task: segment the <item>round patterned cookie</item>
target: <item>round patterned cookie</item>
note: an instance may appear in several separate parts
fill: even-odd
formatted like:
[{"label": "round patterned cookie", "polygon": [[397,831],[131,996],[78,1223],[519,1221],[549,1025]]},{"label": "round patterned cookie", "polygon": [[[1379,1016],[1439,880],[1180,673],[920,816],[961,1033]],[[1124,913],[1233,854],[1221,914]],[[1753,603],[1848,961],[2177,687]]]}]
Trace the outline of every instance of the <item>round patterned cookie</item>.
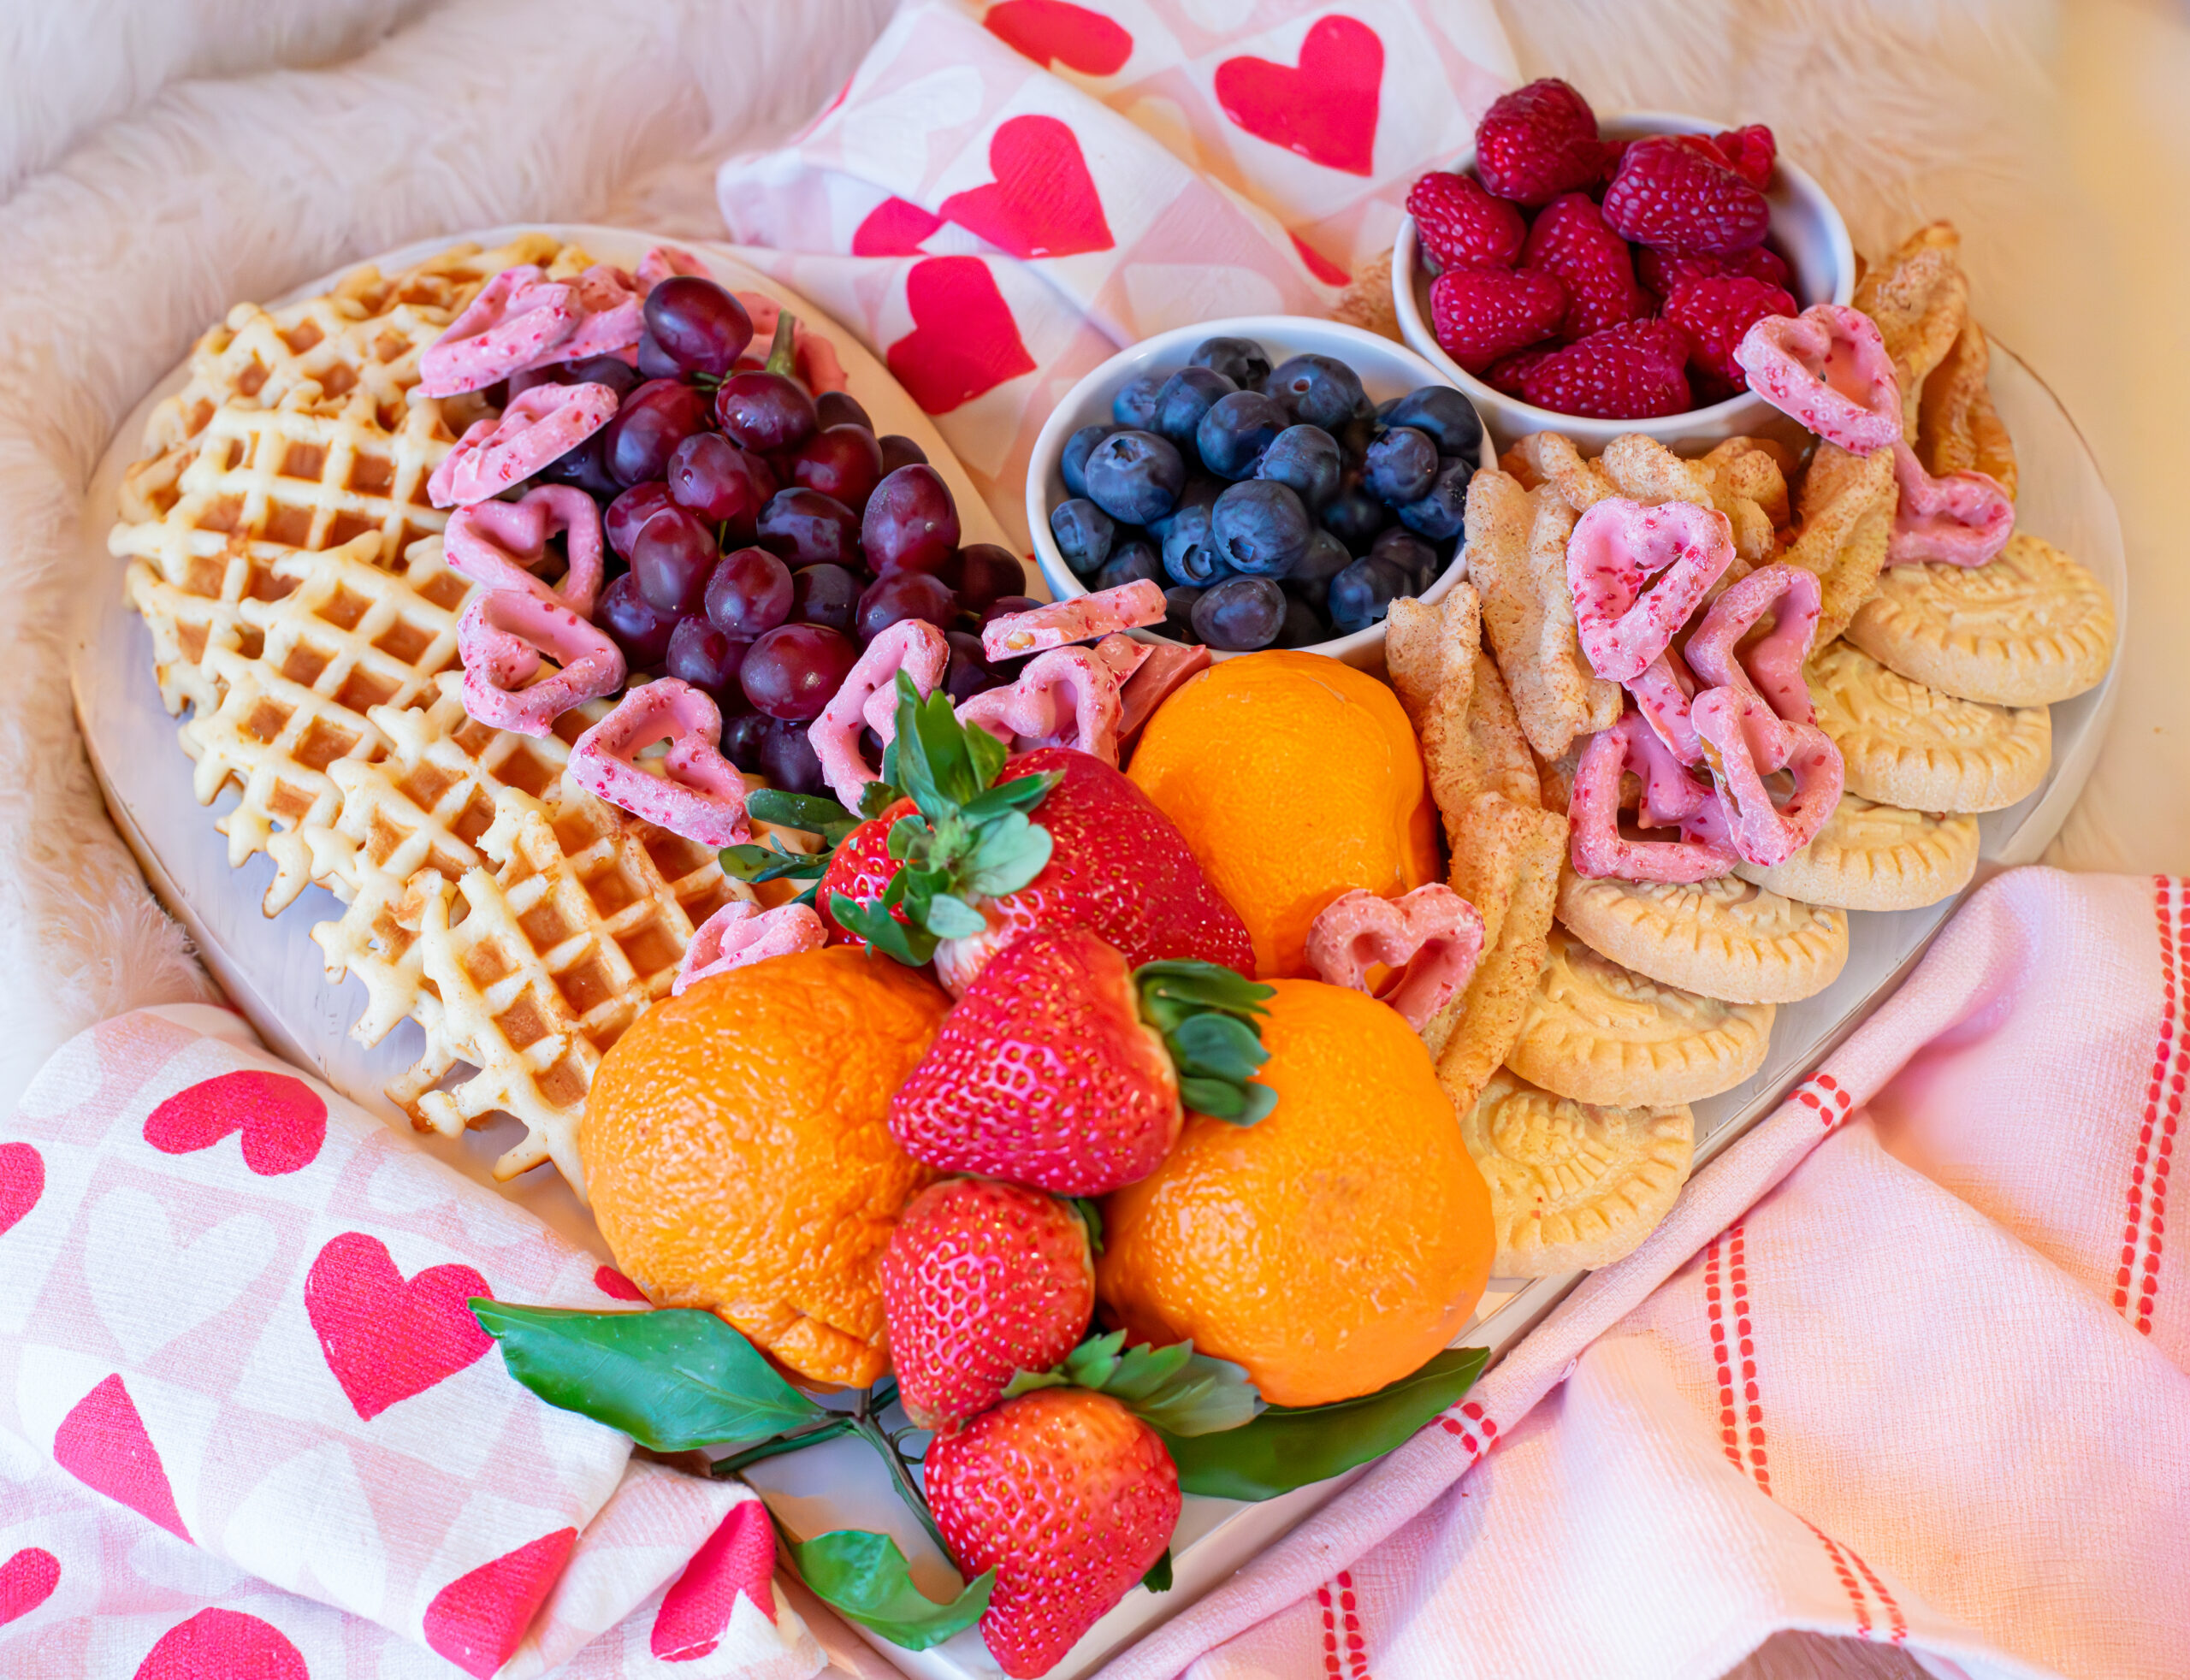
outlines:
[{"label": "round patterned cookie", "polygon": [[1781,865],[1767,869],[1739,861],[1735,873],[1744,879],[1788,897],[1844,909],[1893,911],[1923,908],[1954,896],[1971,880],[1979,857],[1980,837],[1977,819],[1968,815],[1937,816],[1873,802],[1846,792],[1814,839]]},{"label": "round patterned cookie", "polygon": [[1791,900],[1731,875],[1692,884],[1633,882],[1613,878],[1583,878],[1569,866],[1562,876],[1557,914],[1571,932],[1603,956],[1663,984],[1734,1003],[1788,1003],[1813,996],[1831,984],[1844,965],[1849,949],[1846,913]]},{"label": "round patterned cookie", "polygon": [[1539,1090],[1506,1069],[1493,1074],[1462,1124],[1463,1139],[1489,1187],[1498,1246],[1491,1266],[1494,1276],[1519,1278],[1544,1276],[1603,1265],[1633,1251],[1669,1212],[1689,1174],[1693,1156],[1694,1116],[1686,1107],[1594,1107]]},{"label": "round patterned cookie", "polygon": [[1556,1095],[1593,1104],[1656,1106],[1692,1102],[1730,1089],[1755,1072],[1764,1061],[1776,1007],[1770,1003],[1732,1004],[1656,982],[1607,960],[1555,924],[1536,987],[1527,1001],[1521,1031],[1506,1064],[1522,1077]]},{"label": "round patterned cookie", "polygon": [[1850,641],[1891,669],[1948,695],[2003,706],[2029,707],[2064,700],[2098,683],[2112,657],[2116,630],[2112,602],[2094,576],[2079,562],[2034,535],[2018,531],[1996,559],[1980,567],[1932,563],[1887,567],[1844,632]]},{"label": "round patterned cookie", "polygon": [[1842,751],[1847,790],[1869,800],[1916,811],[1977,813],[2007,807],[2027,796],[2041,784],[2051,762],[2051,714],[2045,706],[2010,709],[1952,697],[1894,672],[1848,642],[1840,641],[1814,654],[1805,669],[1819,725]]}]

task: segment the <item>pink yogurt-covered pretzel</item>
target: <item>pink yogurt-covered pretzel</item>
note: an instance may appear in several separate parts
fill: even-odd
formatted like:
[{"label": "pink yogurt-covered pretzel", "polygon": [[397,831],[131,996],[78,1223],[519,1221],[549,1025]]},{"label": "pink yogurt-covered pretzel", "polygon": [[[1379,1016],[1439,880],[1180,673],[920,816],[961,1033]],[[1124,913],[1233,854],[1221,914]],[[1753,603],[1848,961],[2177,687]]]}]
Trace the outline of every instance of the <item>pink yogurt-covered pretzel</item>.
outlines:
[{"label": "pink yogurt-covered pretzel", "polygon": [[[849,381],[832,340],[800,321],[795,325],[793,337],[793,370],[814,395],[848,389]],[[732,293],[747,311],[754,328],[754,346],[764,348],[773,335],[782,307],[766,294],[749,290]]]},{"label": "pink yogurt-covered pretzel", "polygon": [[1122,685],[1119,736],[1122,742],[1132,740],[1165,700],[1187,680],[1212,665],[1212,655],[1205,645],[1185,646],[1168,642],[1160,644],[1137,644],[1148,648],[1149,656]]},{"label": "pink yogurt-covered pretzel", "polygon": [[[1820,586],[1816,574],[1789,564],[1773,564],[1758,569],[1721,592],[1685,645],[1686,662],[1704,685],[1757,694],[1786,722],[1808,725],[1815,714],[1802,669],[1815,636],[1820,610]],[[1742,641],[1768,611],[1774,617],[1773,630],[1745,648]]]},{"label": "pink yogurt-covered pretzel", "polygon": [[476,421],[431,474],[427,486],[435,507],[469,506],[496,496],[581,443],[614,417],[619,399],[613,387],[590,382],[569,385],[545,384],[530,387],[512,399],[499,420]]},{"label": "pink yogurt-covered pretzel", "polygon": [[1113,633],[1103,637],[1093,645],[1092,651],[1112,671],[1122,686],[1128,684],[1139,669],[1156,651],[1153,644],[1142,642],[1123,633]]},{"label": "pink yogurt-covered pretzel", "polygon": [[[1697,695],[1691,708],[1726,818],[1731,845],[1743,859],[1767,869],[1784,862],[1814,838],[1838,802],[1844,786],[1844,762],[1836,744],[1814,725],[1785,721],[1757,693],[1720,686]],[[1776,804],[1764,776],[1785,769],[1796,783],[1794,793],[1784,806]]]},{"label": "pink yogurt-covered pretzel", "polygon": [[994,661],[1098,639],[1162,622],[1166,610],[1163,591],[1152,580],[1140,579],[1122,586],[1000,617],[990,622],[982,630],[983,653]]},{"label": "pink yogurt-covered pretzel", "polygon": [[1476,908],[1446,885],[1432,884],[1415,889],[1396,900],[1383,899],[1359,888],[1346,893],[1320,911],[1311,924],[1305,945],[1307,959],[1323,982],[1370,993],[1370,970],[1378,965],[1400,972],[1379,996],[1419,1032],[1467,985],[1477,967],[1484,938],[1484,924]]},{"label": "pink yogurt-covered pretzel", "polygon": [[1761,318],[1750,326],[1733,353],[1752,391],[1818,435],[1853,453],[1867,455],[1901,439],[1903,425],[1902,399],[1896,372],[1877,325],[1863,312],[1846,305],[1821,303],[1796,316],[1775,316]]},{"label": "pink yogurt-covered pretzel", "polygon": [[[545,593],[527,589],[488,589],[472,598],[459,621],[458,646],[464,669],[463,701],[466,713],[481,723],[539,738],[549,734],[556,717],[589,701],[613,694],[623,683],[627,671],[621,651],[601,631]],[[544,654],[553,656],[560,669],[537,682]]]},{"label": "pink yogurt-covered pretzel", "polygon": [[[1569,539],[1566,559],[1579,642],[1594,671],[1603,678],[1625,683],[1642,674],[1670,645],[1673,636],[1735,557],[1731,524],[1724,513],[1676,500],[1653,506],[1616,496],[1598,501],[1582,515]],[[1660,582],[1645,592],[1644,583],[1662,573]]]},{"label": "pink yogurt-covered pretzel", "polygon": [[671,986],[672,996],[678,996],[698,981],[772,957],[820,949],[826,943],[826,927],[812,907],[795,902],[765,909],[753,901],[739,900],[723,906],[696,929]]},{"label": "pink yogurt-covered pretzel", "polygon": [[554,349],[553,360],[565,362],[624,352],[636,346],[642,329],[642,296],[635,279],[622,270],[605,263],[589,267],[571,283],[584,314],[568,338]]},{"label": "pink yogurt-covered pretzel", "polygon": [[1937,476],[1929,474],[1905,441],[1894,445],[1898,498],[1886,555],[1890,565],[1933,561],[1966,566],[1984,565],[2002,552],[2015,528],[2015,507],[2004,486],[1991,476],[1974,470],[1962,470]]},{"label": "pink yogurt-covered pretzel", "polygon": [[709,271],[698,257],[683,248],[666,244],[650,248],[641,259],[635,275],[642,298],[663,281],[677,275],[709,278]]},{"label": "pink yogurt-covered pretzel", "polygon": [[[748,841],[750,832],[745,806],[749,787],[737,769],[719,751],[721,717],[709,696],[677,679],[666,677],[630,689],[612,712],[580,736],[569,754],[568,773],[580,786],[615,805],[695,843],[718,848]],[[657,776],[635,762],[639,751],[666,739],[670,749],[658,760],[665,773]]]},{"label": "pink yogurt-covered pretzel", "polygon": [[[459,509],[451,516],[444,534],[445,555],[451,568],[488,589],[512,589],[539,595],[590,621],[604,575],[601,515],[592,498],[573,485],[537,487],[515,502],[488,500]],[[568,568],[559,586],[552,589],[533,573],[546,558],[548,539],[567,533]]]},{"label": "pink yogurt-covered pretzel", "polygon": [[986,730],[1015,752],[1045,746],[1073,747],[1116,766],[1122,707],[1120,684],[1111,668],[1087,648],[1056,648],[1031,660],[1014,684],[974,695],[956,710],[961,724]]},{"label": "pink yogurt-covered pretzel", "polygon": [[[1591,736],[1579,756],[1570,794],[1571,857],[1577,873],[1586,878],[1616,877],[1634,881],[1693,882],[1725,875],[1737,861],[1737,854],[1725,838],[1715,795],[1693,780],[1640,714],[1630,712],[1613,726]],[[1619,831],[1622,773],[1631,769],[1642,778],[1644,791],[1637,824],[1645,828],[1678,827],[1684,837],[1677,842],[1631,841]]]},{"label": "pink yogurt-covered pretzel", "polygon": [[868,643],[824,710],[809,727],[808,736],[828,784],[846,808],[857,811],[866,785],[880,778],[880,771],[865,760],[859,742],[862,727],[873,727],[885,747],[894,740],[896,722],[896,676],[901,669],[909,676],[917,692],[925,699],[942,680],[950,655],[950,646],[942,630],[925,621],[906,618],[887,627]]},{"label": "pink yogurt-covered pretzel", "polygon": [[1638,712],[1671,754],[1684,766],[1696,766],[1702,762],[1702,748],[1692,724],[1690,703],[1698,684],[1679,654],[1669,648],[1625,686]]},{"label": "pink yogurt-covered pretzel", "polygon": [[563,358],[559,347],[576,330],[585,311],[574,287],[548,281],[537,264],[506,269],[493,277],[437,340],[421,353],[421,391],[429,397],[447,397],[485,388],[530,366]]}]

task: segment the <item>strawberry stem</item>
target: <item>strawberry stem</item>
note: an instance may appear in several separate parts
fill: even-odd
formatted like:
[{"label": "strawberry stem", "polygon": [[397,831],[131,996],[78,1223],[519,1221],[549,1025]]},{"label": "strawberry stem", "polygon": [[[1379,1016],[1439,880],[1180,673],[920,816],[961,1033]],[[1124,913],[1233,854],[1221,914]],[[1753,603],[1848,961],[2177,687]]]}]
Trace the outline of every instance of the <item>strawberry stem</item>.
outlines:
[{"label": "strawberry stem", "polygon": [[878,1402],[873,1388],[860,1393],[851,1420],[852,1430],[868,1441],[882,1458],[897,1493],[918,1518],[943,1557],[957,1565],[904,1457],[892,1435],[883,1429],[876,1414],[895,1397],[896,1384],[890,1382],[887,1393]]},{"label": "strawberry stem", "polygon": [[1259,1022],[1268,1015],[1262,1003],[1275,994],[1272,987],[1248,981],[1232,970],[1204,961],[1168,960],[1145,964],[1133,974],[1141,1015],[1161,1036],[1178,1070],[1181,1100],[1190,1110],[1241,1126],[1253,1125],[1276,1106],[1277,1092],[1253,1079],[1270,1055],[1261,1042]]}]

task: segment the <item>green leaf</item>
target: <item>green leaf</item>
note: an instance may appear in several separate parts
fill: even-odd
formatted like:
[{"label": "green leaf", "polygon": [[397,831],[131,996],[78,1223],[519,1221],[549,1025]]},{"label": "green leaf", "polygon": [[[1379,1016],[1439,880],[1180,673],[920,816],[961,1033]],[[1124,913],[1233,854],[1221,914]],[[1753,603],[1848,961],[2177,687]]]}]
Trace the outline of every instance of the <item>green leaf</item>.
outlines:
[{"label": "green leaf", "polygon": [[509,1374],[549,1404],[584,1415],[628,1434],[641,1445],[662,1452],[757,1440],[821,1417],[824,1411],[778,1374],[745,1338],[709,1311],[676,1309],[600,1312],[521,1306],[477,1297],[468,1303],[479,1324],[500,1344]]},{"label": "green leaf", "polygon": [[929,932],[941,938],[965,938],[983,932],[987,924],[980,913],[954,895],[939,892],[928,901],[923,920]]},{"label": "green leaf", "polygon": [[1001,896],[1027,885],[1046,867],[1053,851],[1053,839],[1048,830],[1032,823],[1023,813],[1015,810],[1003,813],[984,825],[976,846],[962,874],[960,884],[965,892],[991,897]]},{"label": "green leaf", "polygon": [[753,819],[767,824],[819,834],[832,846],[861,819],[836,802],[821,796],[793,793],[773,788],[755,790],[747,799],[747,811]]},{"label": "green leaf", "polygon": [[1144,1576],[1141,1584],[1151,1593],[1166,1593],[1171,1590],[1174,1580],[1172,1555],[1168,1547]]},{"label": "green leaf", "polygon": [[894,1539],[884,1535],[858,1530],[835,1530],[801,1542],[778,1529],[778,1535],[796,1574],[812,1592],[841,1614],[908,1650],[926,1650],[976,1623],[986,1609],[996,1577],[992,1570],[972,1582],[947,1605],[930,1599],[914,1584],[905,1557]]},{"label": "green leaf", "polygon": [[1157,1347],[1145,1343],[1125,1347],[1125,1332],[1120,1330],[1086,1338],[1051,1372],[1016,1372],[1005,1389],[1006,1399],[1041,1388],[1072,1385],[1109,1394],[1161,1431],[1182,1437],[1240,1428],[1255,1415],[1262,1403],[1241,1366],[1195,1353],[1191,1340]]},{"label": "green leaf", "polygon": [[[936,939],[927,931],[899,922],[889,911],[896,906],[888,892],[878,903],[862,903],[839,891],[832,895],[829,912],[841,927],[865,940],[873,949],[906,966],[919,967],[932,959]],[[891,891],[897,892],[903,875],[892,880]]]},{"label": "green leaf", "polygon": [[1104,1222],[1099,1204],[1093,1198],[1080,1197],[1068,1198],[1069,1204],[1080,1219],[1086,1229],[1091,1253],[1098,1256],[1102,1253],[1104,1245]]},{"label": "green leaf", "polygon": [[1233,1015],[1251,1025],[1268,1015],[1264,1003],[1275,994],[1274,988],[1245,979],[1235,972],[1215,964],[1194,960],[1174,959],[1145,963],[1133,973],[1143,1016],[1161,1032],[1170,1032],[1192,1015],[1211,1011]]},{"label": "green leaf", "polygon": [[1465,1394],[1488,1361],[1488,1349],[1443,1351],[1412,1375],[1367,1396],[1312,1408],[1268,1407],[1251,1423],[1225,1432],[1192,1436],[1165,1435],[1184,1491],[1210,1496],[1258,1501],[1341,1473],[1394,1449]]},{"label": "green leaf", "polygon": [[1045,772],[993,784],[968,804],[962,813],[968,821],[983,821],[1008,810],[1029,811],[1037,807],[1062,778],[1062,772]]},{"label": "green leaf", "polygon": [[1243,1081],[1252,1077],[1270,1057],[1255,1030],[1234,1016],[1207,1013],[1189,1016],[1165,1038],[1181,1070],[1204,1077]]},{"label": "green leaf", "polygon": [[780,878],[819,879],[826,872],[829,859],[825,855],[808,855],[789,852],[779,848],[741,844],[722,849],[719,857],[725,873],[749,884],[758,884]]},{"label": "green leaf", "polygon": [[980,787],[985,790],[991,786],[1008,758],[1009,749],[1003,742],[984,728],[974,727],[965,731],[969,757]]},{"label": "green leaf", "polygon": [[1256,1124],[1275,1109],[1278,1094],[1268,1085],[1181,1075],[1179,1085],[1182,1104],[1193,1112],[1243,1127]]},{"label": "green leaf", "polygon": [[879,818],[886,808],[903,796],[889,778],[888,762],[894,748],[885,748],[885,779],[866,784],[861,795],[860,817],[868,819]]}]

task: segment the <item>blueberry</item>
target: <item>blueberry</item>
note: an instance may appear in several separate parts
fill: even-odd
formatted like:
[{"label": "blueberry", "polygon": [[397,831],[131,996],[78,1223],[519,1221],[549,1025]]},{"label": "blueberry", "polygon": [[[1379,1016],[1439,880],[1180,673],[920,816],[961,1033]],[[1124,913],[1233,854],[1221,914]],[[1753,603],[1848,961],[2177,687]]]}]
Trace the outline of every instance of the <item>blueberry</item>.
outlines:
[{"label": "blueberry", "polygon": [[1256,469],[1255,476],[1289,486],[1310,510],[1321,509],[1338,494],[1343,473],[1343,462],[1339,442],[1322,429],[1308,425],[1296,425],[1287,428],[1271,442]]},{"label": "blueberry", "polygon": [[1145,579],[1161,583],[1165,581],[1162,562],[1155,548],[1145,538],[1136,537],[1116,545],[1109,559],[1095,575],[1093,589],[1105,590]]},{"label": "blueberry", "polygon": [[1264,391],[1284,405],[1298,420],[1335,432],[1351,418],[1365,395],[1359,378],[1349,366],[1333,358],[1311,353],[1293,356],[1275,368],[1264,383]]},{"label": "blueberry", "polygon": [[1219,336],[1210,338],[1196,347],[1188,358],[1190,365],[1211,369],[1231,380],[1240,389],[1258,389],[1271,370],[1268,357],[1259,345],[1245,338]]},{"label": "blueberry", "polygon": [[1479,464],[1482,442],[1482,423],[1473,406],[1460,392],[1448,386],[1425,386],[1405,395],[1382,417],[1388,425],[1411,427],[1428,434],[1441,455],[1462,457]]},{"label": "blueberry", "polygon": [[1274,578],[1284,577],[1305,553],[1312,526],[1298,495],[1287,486],[1263,479],[1233,485],[1219,497],[1210,514],[1216,550],[1233,570],[1252,576]]},{"label": "blueberry", "polygon": [[1238,482],[1251,476],[1270,443],[1293,421],[1284,407],[1275,399],[1258,392],[1239,390],[1219,398],[1197,428],[1196,443],[1205,467],[1221,477]]},{"label": "blueberry", "polygon": [[1058,505],[1051,514],[1051,529],[1063,558],[1073,571],[1082,576],[1097,571],[1109,557],[1116,533],[1112,520],[1094,502],[1084,498],[1076,498]]},{"label": "blueberry", "polygon": [[1169,534],[1172,525],[1190,507],[1210,507],[1225,487],[1224,482],[1200,473],[1191,473],[1170,512],[1145,523],[1151,538],[1160,543]]},{"label": "blueberry", "polygon": [[1380,534],[1371,544],[1367,559],[1388,562],[1397,568],[1408,580],[1408,592],[1419,595],[1433,582],[1441,569],[1437,551],[1430,543],[1406,529],[1394,527]]},{"label": "blueberry", "polygon": [[1321,511],[1319,518],[1323,527],[1354,553],[1364,553],[1374,536],[1391,522],[1391,511],[1360,483],[1345,488]]},{"label": "blueberry", "polygon": [[1400,506],[1396,511],[1400,522],[1431,541],[1441,541],[1459,533],[1465,525],[1466,490],[1474,469],[1465,458],[1445,459],[1424,497]]},{"label": "blueberry", "polygon": [[1408,427],[1389,429],[1368,446],[1362,482],[1366,489],[1388,504],[1396,506],[1414,502],[1427,494],[1440,466],[1434,445],[1426,435]]},{"label": "blueberry", "polygon": [[1353,563],[1353,557],[1329,531],[1319,529],[1312,533],[1305,553],[1282,582],[1285,589],[1319,612],[1325,608],[1331,578]]},{"label": "blueberry", "polygon": [[1233,380],[1210,369],[1189,366],[1172,374],[1158,391],[1152,429],[1185,452],[1193,448],[1199,422],[1216,399],[1239,388]]},{"label": "blueberry", "polygon": [[1165,376],[1151,374],[1139,376],[1123,387],[1113,399],[1112,417],[1119,427],[1146,429],[1153,422],[1157,396]]},{"label": "blueberry", "polygon": [[1172,523],[1163,541],[1162,559],[1165,573],[1176,583],[1200,589],[1231,573],[1232,568],[1222,559],[1211,530],[1211,511],[1204,506],[1186,509]]},{"label": "blueberry", "polygon": [[1081,428],[1068,440],[1062,454],[1060,467],[1062,481],[1068,495],[1078,497],[1086,495],[1085,463],[1095,447],[1120,428],[1113,423],[1098,423]]},{"label": "blueberry", "polygon": [[1380,558],[1364,558],[1352,564],[1330,581],[1328,607],[1335,629],[1349,635],[1385,618],[1392,600],[1409,594],[1412,582],[1394,562]]},{"label": "blueberry", "polygon": [[1276,643],[1281,648],[1296,648],[1311,646],[1329,639],[1330,633],[1319,613],[1299,596],[1288,595]]},{"label": "blueberry", "polygon": [[1200,588],[1185,585],[1175,585],[1165,590],[1166,615],[1163,628],[1163,633],[1175,640],[1189,644],[1198,644],[1201,638],[1193,627],[1191,620],[1192,609],[1204,592]]},{"label": "blueberry", "polygon": [[1287,599],[1276,584],[1264,577],[1244,577],[1228,579],[1204,590],[1192,609],[1191,624],[1199,638],[1213,648],[1226,651],[1247,651],[1269,646],[1276,638],[1285,619]]},{"label": "blueberry", "polygon": [[1148,430],[1128,429],[1115,433],[1098,445],[1087,459],[1086,472],[1089,498],[1120,523],[1142,524],[1170,512],[1185,482],[1185,464],[1178,449],[1168,441]]}]

